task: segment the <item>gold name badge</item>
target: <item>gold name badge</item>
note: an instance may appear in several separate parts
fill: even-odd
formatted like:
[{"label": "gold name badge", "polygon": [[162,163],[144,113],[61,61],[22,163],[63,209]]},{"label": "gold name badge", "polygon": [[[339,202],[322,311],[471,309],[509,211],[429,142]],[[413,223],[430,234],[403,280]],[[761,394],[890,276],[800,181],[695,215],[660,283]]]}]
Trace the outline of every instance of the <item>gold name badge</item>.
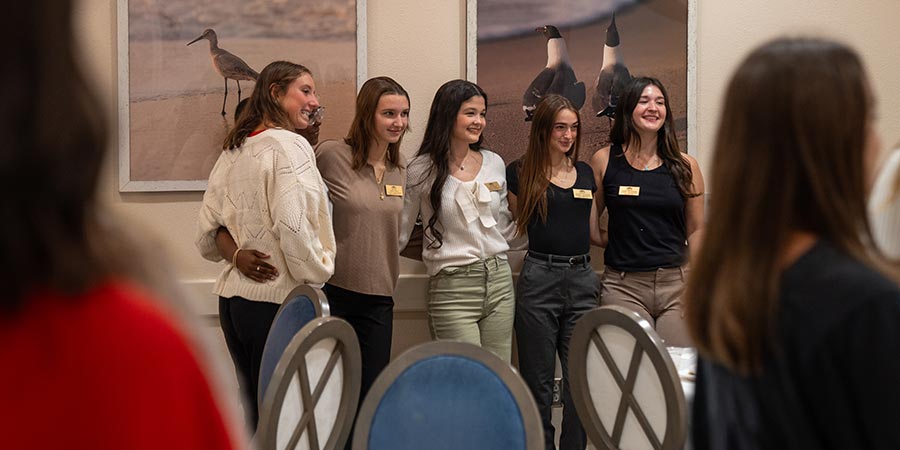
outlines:
[{"label": "gold name badge", "polygon": [[584,189],[573,189],[573,192],[574,198],[579,199],[591,199],[593,198],[592,193],[590,190]]},{"label": "gold name badge", "polygon": [[501,184],[495,181],[493,181],[484,184],[487,188],[488,190],[492,192],[501,190]]},{"label": "gold name badge", "polygon": [[402,197],[403,195],[403,187],[399,185],[385,185],[385,191],[387,196]]},{"label": "gold name badge", "polygon": [[618,193],[621,196],[639,196],[640,190],[640,186],[620,186]]}]

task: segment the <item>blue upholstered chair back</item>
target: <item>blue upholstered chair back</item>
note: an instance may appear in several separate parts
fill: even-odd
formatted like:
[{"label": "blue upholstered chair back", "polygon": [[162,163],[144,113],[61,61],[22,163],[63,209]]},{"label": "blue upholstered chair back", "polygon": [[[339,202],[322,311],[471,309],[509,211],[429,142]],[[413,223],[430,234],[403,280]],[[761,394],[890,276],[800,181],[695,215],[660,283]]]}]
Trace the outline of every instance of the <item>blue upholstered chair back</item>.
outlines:
[{"label": "blue upholstered chair back", "polygon": [[300,329],[315,318],[329,316],[327,300],[324,293],[319,289],[304,285],[293,290],[287,297],[280,307],[270,328],[264,350],[260,368],[258,397],[260,406],[272,377],[275,368],[285,349]]},{"label": "blue upholstered chair back", "polygon": [[443,341],[424,344],[402,355],[389,366],[376,381],[361,408],[353,443],[353,449],[468,449],[520,449],[543,448],[543,433],[535,404],[524,383],[507,364],[481,348],[467,344]]}]

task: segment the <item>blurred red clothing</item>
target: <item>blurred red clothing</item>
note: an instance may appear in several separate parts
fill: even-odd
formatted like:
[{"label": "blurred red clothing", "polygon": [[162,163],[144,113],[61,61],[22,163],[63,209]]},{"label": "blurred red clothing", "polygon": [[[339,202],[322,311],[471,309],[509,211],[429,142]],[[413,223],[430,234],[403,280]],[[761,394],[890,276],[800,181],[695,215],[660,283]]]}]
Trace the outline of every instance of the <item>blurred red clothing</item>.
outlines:
[{"label": "blurred red clothing", "polygon": [[233,449],[235,445],[205,377],[185,338],[174,326],[164,311],[136,289],[126,283],[110,282],[96,288],[77,299],[49,293],[38,294],[28,300],[24,309],[9,317],[0,317],[0,447],[11,449]]}]

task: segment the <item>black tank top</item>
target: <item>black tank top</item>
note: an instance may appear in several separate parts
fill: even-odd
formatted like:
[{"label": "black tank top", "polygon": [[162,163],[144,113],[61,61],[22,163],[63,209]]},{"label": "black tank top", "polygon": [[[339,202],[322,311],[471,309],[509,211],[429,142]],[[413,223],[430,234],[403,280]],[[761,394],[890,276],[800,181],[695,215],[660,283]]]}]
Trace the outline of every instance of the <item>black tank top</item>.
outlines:
[{"label": "black tank top", "polygon": [[656,169],[645,171],[635,169],[627,161],[620,145],[613,145],[610,150],[609,162],[602,182],[605,202],[609,215],[609,242],[604,255],[605,264],[619,271],[650,271],[662,268],[680,267],[685,262],[686,244],[685,202],[679,191],[672,173],[665,163]]}]

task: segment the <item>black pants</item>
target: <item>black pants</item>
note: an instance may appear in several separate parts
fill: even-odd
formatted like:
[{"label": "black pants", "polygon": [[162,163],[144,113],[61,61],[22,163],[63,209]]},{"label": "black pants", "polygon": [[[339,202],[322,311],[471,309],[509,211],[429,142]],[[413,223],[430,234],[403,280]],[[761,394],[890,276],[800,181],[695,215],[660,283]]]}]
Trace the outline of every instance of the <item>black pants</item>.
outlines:
[{"label": "black pants", "polygon": [[394,303],[392,297],[363,294],[337,287],[326,283],[323,289],[328,298],[331,314],[347,321],[354,329],[360,344],[362,360],[362,374],[360,400],[360,405],[376,378],[390,361],[392,338],[393,310]]},{"label": "black pants", "polygon": [[257,392],[261,361],[265,344],[269,330],[280,305],[275,303],[247,300],[241,297],[223,298],[219,297],[219,316],[226,343],[234,363],[241,392],[247,424],[251,433],[255,432],[259,417]]},{"label": "black pants", "polygon": [[[364,294],[344,289],[326,283],[323,289],[328,298],[331,314],[347,321],[355,330],[361,349],[362,368],[361,385],[359,401],[360,406],[377,377],[390,361],[392,338],[393,310],[394,303],[392,297]],[[345,450],[349,450],[352,445],[353,436],[352,429],[345,446]]]},{"label": "black pants", "polygon": [[576,322],[583,314],[597,307],[599,302],[599,280],[589,263],[569,264],[540,260],[529,255],[526,258],[517,283],[516,294],[517,299],[515,321],[520,373],[534,396],[543,424],[547,450],[556,449],[554,444],[555,430],[551,423],[552,393],[556,355],[560,356],[563,375],[563,414],[560,449],[567,450],[585,450],[587,440],[571,397],[568,378],[568,361],[569,341]]}]

